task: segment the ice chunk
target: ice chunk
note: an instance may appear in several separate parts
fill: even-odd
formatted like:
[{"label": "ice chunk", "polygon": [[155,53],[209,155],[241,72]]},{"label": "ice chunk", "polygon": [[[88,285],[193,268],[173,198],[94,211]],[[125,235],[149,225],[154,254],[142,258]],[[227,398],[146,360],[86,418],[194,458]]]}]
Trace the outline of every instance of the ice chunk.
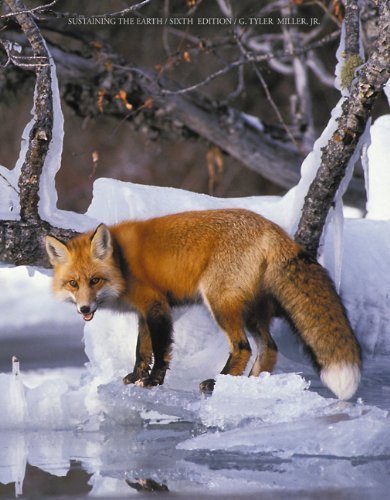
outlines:
[{"label": "ice chunk", "polygon": [[303,416],[313,415],[319,409],[324,412],[333,404],[334,400],[326,400],[316,393],[307,390],[310,384],[297,373],[271,375],[265,371],[258,377],[234,377],[227,375],[219,375],[216,379],[216,385],[212,396],[203,400],[200,409],[200,416],[202,423],[208,427],[218,427],[222,429],[235,427],[251,419],[255,419],[264,422],[284,422],[293,420]]},{"label": "ice chunk", "polygon": [[357,418],[350,417],[347,412],[340,411],[332,416],[307,417],[303,415],[299,418],[291,422],[277,423],[269,423],[251,422],[241,427],[223,432],[207,433],[179,444],[178,449],[195,450],[205,449],[212,450],[227,450],[245,453],[272,453],[278,456],[285,458],[295,455],[316,455],[346,457],[371,456],[386,456],[390,453],[389,428],[390,421],[385,412],[381,412],[375,408],[371,410],[367,409]]},{"label": "ice chunk", "polygon": [[[1,437],[0,458],[0,483],[5,484],[13,482],[15,483],[15,498],[19,497],[22,493],[22,488],[27,460],[28,452],[28,447],[26,443],[26,437],[19,432],[9,431],[6,433],[2,433]],[[0,381],[0,399],[3,387]]]},{"label": "ice chunk", "polygon": [[149,388],[142,388],[132,385],[125,386],[121,380],[99,387],[99,395],[104,408],[104,412],[106,416],[105,424],[119,423],[122,425],[132,425],[139,424],[144,421],[163,423],[165,424],[180,420],[183,421],[197,421],[201,395],[190,391],[178,391],[161,386]]},{"label": "ice chunk", "polygon": [[244,453],[273,453],[284,458],[296,455],[327,455],[349,457],[369,455],[374,456],[387,455],[390,451],[388,412],[372,407],[326,399],[315,393],[308,391],[308,383],[298,374],[265,375],[256,378],[219,376],[213,395],[201,402],[200,415],[202,423],[208,427],[218,427],[221,431],[203,434],[179,444],[177,448],[188,450],[227,450]]},{"label": "ice chunk", "polygon": [[0,426],[11,429],[21,427],[25,424],[27,413],[27,405],[25,395],[25,388],[22,382],[19,367],[19,363],[18,359],[14,357],[12,360],[12,373],[9,375],[0,373],[0,407],[2,410],[2,414]]}]

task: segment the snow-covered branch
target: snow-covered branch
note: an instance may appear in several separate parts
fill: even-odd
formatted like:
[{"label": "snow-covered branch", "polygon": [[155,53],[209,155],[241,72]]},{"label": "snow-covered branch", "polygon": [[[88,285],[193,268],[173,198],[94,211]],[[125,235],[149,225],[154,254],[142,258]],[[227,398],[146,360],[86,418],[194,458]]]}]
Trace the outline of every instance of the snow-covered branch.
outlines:
[{"label": "snow-covered branch", "polygon": [[390,78],[390,64],[388,51],[390,44],[390,2],[382,2],[380,6],[379,19],[379,34],[367,61],[361,68],[351,86],[350,95],[345,98],[342,107],[342,113],[338,120],[338,125],[327,145],[323,149],[320,167],[306,197],[301,219],[295,237],[312,255],[316,255],[325,221],[328,213],[352,155],[356,152],[359,140],[365,129],[370,116],[372,106],[378,95]]},{"label": "snow-covered branch", "polygon": [[11,11],[15,13],[16,18],[32,48],[34,57],[45,64],[37,65],[35,69],[36,75],[35,102],[35,123],[30,133],[29,146],[21,172],[19,180],[20,216],[22,221],[36,221],[40,220],[38,212],[39,190],[39,184],[44,162],[52,136],[52,118],[53,114],[51,88],[51,79],[49,63],[49,56],[41,33],[31,15],[27,13],[25,8],[20,0],[5,0]]},{"label": "snow-covered branch", "polygon": [[28,146],[21,169],[18,184],[18,192],[20,204],[20,220],[14,221],[0,221],[0,261],[19,265],[24,264],[47,265],[47,261],[42,244],[42,236],[48,232],[52,234],[57,233],[63,237],[70,237],[74,232],[51,227],[49,223],[41,219],[38,208],[39,202],[39,193],[41,176],[53,133],[53,111],[52,84],[49,60],[49,54],[44,40],[32,16],[20,0],[4,0],[18,22],[33,51],[33,58],[40,63],[34,65],[36,79],[34,105],[34,122],[29,134]]}]

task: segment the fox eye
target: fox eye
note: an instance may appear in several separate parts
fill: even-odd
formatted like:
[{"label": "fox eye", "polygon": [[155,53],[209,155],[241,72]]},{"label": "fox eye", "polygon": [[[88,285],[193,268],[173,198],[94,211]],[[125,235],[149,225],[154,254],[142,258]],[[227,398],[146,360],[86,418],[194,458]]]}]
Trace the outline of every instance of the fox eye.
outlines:
[{"label": "fox eye", "polygon": [[70,279],[69,284],[72,288],[78,288],[78,285],[76,280],[71,280]]},{"label": "fox eye", "polygon": [[100,282],[101,280],[101,278],[95,277],[93,278],[91,278],[90,281],[90,285],[93,286]]}]

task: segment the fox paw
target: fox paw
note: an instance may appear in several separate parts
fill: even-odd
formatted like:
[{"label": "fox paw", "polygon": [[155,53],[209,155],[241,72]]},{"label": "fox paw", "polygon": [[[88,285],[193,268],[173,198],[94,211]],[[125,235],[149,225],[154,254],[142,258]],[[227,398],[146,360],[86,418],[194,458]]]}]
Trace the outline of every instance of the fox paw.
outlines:
[{"label": "fox paw", "polygon": [[135,385],[139,387],[151,387],[164,384],[163,383],[163,379],[162,381],[160,378],[149,376],[143,378],[136,381]]},{"label": "fox paw", "polygon": [[210,394],[213,392],[214,388],[216,382],[215,379],[207,379],[199,384],[200,391],[206,394]]},{"label": "fox paw", "polygon": [[156,370],[154,373],[153,370],[150,374],[143,377],[136,381],[135,384],[139,387],[153,387],[157,385],[161,385],[164,383],[165,373],[165,369],[164,371],[160,370]]},{"label": "fox paw", "polygon": [[134,371],[135,372],[130,373],[123,378],[123,380],[124,384],[128,385],[130,384],[134,384],[138,385],[137,383],[143,379],[148,377],[148,374],[143,373],[143,374],[138,373]]}]

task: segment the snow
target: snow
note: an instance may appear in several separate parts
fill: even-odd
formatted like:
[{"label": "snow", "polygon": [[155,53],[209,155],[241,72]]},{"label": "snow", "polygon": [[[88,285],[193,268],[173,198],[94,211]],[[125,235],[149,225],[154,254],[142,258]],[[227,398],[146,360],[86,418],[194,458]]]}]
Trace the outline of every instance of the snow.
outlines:
[{"label": "snow", "polygon": [[22,134],[20,150],[18,159],[14,168],[10,170],[0,164],[0,188],[1,192],[0,201],[0,216],[2,219],[13,220],[18,220],[20,217],[20,206],[18,192],[18,181],[23,163],[24,163],[28,147],[28,140],[30,132],[35,122],[35,118],[32,118],[25,128]]},{"label": "snow", "polygon": [[379,220],[390,220],[390,208],[389,189],[390,183],[389,154],[389,148],[388,144],[390,136],[390,115],[383,115],[376,120],[371,129],[371,143],[367,150],[367,156],[370,167],[368,173],[368,187],[367,218]]},{"label": "snow", "polygon": [[40,198],[39,205],[39,213],[42,218],[50,222],[53,226],[62,227],[69,225],[75,230],[81,231],[85,231],[95,224],[95,221],[89,221],[87,217],[74,212],[64,211],[57,209],[57,192],[55,186],[55,176],[61,165],[61,161],[63,145],[64,127],[64,120],[61,107],[61,102],[58,82],[56,68],[54,61],[47,46],[45,47],[49,55],[51,78],[51,84],[53,108],[53,138],[51,142],[46,156],[40,181],[40,187],[39,194]]}]

